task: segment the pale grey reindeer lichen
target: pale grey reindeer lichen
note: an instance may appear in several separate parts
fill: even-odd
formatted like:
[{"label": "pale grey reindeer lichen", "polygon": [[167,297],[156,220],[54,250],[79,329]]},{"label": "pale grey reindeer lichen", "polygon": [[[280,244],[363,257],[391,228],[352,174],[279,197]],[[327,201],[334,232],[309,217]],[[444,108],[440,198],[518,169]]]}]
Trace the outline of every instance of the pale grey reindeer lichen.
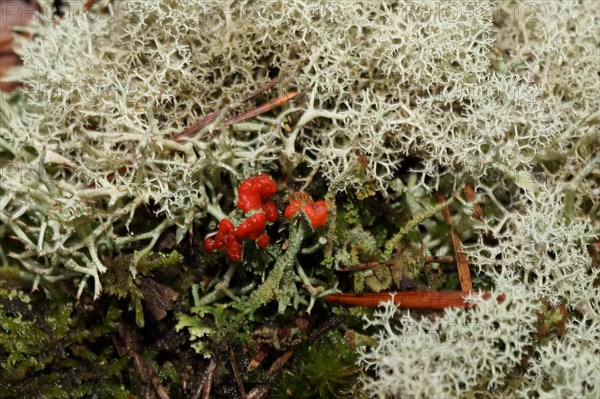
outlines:
[{"label": "pale grey reindeer lichen", "polygon": [[[441,180],[451,178],[457,186],[470,177],[487,214],[478,231],[463,232],[471,262],[495,282],[494,296],[504,292],[516,304],[511,308],[478,299],[478,310],[449,311],[440,319],[466,328],[474,323],[496,323],[500,332],[519,326],[518,334],[496,338],[476,337],[438,343],[419,342],[414,336],[396,353],[400,334],[380,315],[369,323],[383,325],[379,346],[362,352],[363,362],[383,372],[365,382],[369,391],[379,395],[430,396],[467,395],[598,396],[599,354],[598,268],[585,252],[585,245],[599,232],[598,184],[600,60],[597,3],[593,1],[353,1],[240,1],[158,0],[102,2],[86,13],[82,2],[69,2],[64,20],[50,19],[50,1],[41,2],[45,17],[37,17],[28,29],[34,39],[20,41],[24,67],[15,70],[12,78],[25,83],[18,106],[2,98],[0,129],[2,163],[0,214],[4,237],[20,243],[24,251],[7,253],[38,281],[80,277],[80,294],[89,276],[95,280],[95,296],[100,294],[99,274],[103,272],[102,254],[142,246],[149,251],[164,231],[175,226],[177,242],[199,223],[226,216],[221,207],[223,191],[251,172],[276,169],[291,177],[299,164],[315,170],[339,191],[353,191],[368,183],[384,194],[405,157],[415,159],[410,195],[439,188]],[[183,144],[169,139],[209,113],[230,106],[268,81],[270,72],[281,71],[280,93],[299,89],[305,96],[270,117],[264,116],[237,130],[213,125]],[[575,313],[562,340],[555,337],[535,348],[524,375],[513,374],[533,330],[532,315],[541,300],[564,304]],[[157,224],[140,229],[130,224],[145,205],[152,204]],[[401,331],[413,323],[417,332],[430,327],[429,321],[403,315]],[[491,230],[500,243],[491,249],[478,235]],[[367,164],[362,173],[352,173],[359,159]],[[431,237],[425,237],[426,250],[436,248]],[[312,175],[294,177],[309,183]],[[429,387],[414,383],[428,379]],[[97,12],[108,5],[109,14]]]}]

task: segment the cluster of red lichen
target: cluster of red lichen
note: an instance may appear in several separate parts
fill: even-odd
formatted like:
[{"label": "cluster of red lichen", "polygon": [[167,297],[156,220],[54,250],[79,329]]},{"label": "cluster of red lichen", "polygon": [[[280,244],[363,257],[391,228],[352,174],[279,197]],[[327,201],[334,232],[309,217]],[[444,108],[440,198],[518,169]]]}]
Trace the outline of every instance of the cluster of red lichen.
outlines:
[{"label": "cluster of red lichen", "polygon": [[[221,219],[217,233],[214,238],[206,238],[205,243],[205,250],[209,253],[219,250],[224,250],[229,259],[236,262],[242,259],[243,240],[254,240],[259,247],[263,248],[269,245],[270,238],[265,229],[267,221],[273,223],[277,221],[279,213],[274,202],[271,198],[277,191],[277,185],[270,176],[263,174],[259,176],[246,179],[239,185],[237,207],[249,216],[236,228],[229,219]],[[302,209],[314,228],[326,225],[328,209],[327,203],[322,200],[314,202],[307,193],[295,193],[290,196],[290,203],[285,210],[285,217],[289,219],[296,215]]]},{"label": "cluster of red lichen", "polygon": [[236,228],[228,219],[221,219],[216,236],[205,240],[205,249],[209,254],[216,250],[224,250],[229,258],[234,261],[240,261],[242,257],[242,240],[255,240],[258,246],[264,248],[269,244],[270,238],[265,231],[266,221],[273,222],[277,221],[279,215],[275,204],[270,197],[277,192],[277,187],[274,181],[266,173],[262,175],[244,180],[239,187],[237,207],[250,216]]},{"label": "cluster of red lichen", "polygon": [[328,204],[323,200],[313,201],[312,197],[306,193],[302,192],[298,192],[290,195],[290,202],[284,211],[284,215],[286,219],[290,219],[302,210],[310,222],[312,227],[315,228],[323,226],[326,224],[328,213]]},{"label": "cluster of red lichen", "polygon": [[240,261],[242,252],[242,244],[240,239],[235,235],[235,227],[232,222],[227,219],[221,219],[216,236],[214,238],[207,238],[205,241],[205,248],[206,252],[211,253],[215,250],[224,250],[229,258],[234,261]]}]

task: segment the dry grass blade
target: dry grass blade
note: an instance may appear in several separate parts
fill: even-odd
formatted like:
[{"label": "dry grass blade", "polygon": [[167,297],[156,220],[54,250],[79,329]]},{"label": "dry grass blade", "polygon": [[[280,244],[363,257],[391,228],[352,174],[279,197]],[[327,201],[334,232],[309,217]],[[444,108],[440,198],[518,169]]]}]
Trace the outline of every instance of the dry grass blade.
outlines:
[{"label": "dry grass blade", "polygon": [[256,386],[248,393],[247,398],[248,399],[261,399],[267,396],[268,395],[268,391],[265,387],[261,386]]},{"label": "dry grass blade", "polygon": [[286,352],[281,356],[273,362],[273,363],[268,371],[268,374],[270,378],[274,378],[282,369],[289,360],[293,354],[295,349],[291,349]]},{"label": "dry grass blade", "polygon": [[209,364],[206,369],[204,373],[201,381],[192,399],[199,399],[202,393],[202,399],[209,399],[212,389],[212,385],[214,378],[217,364],[215,355],[210,360]]},{"label": "dry grass blade", "polygon": [[246,372],[250,372],[256,369],[262,363],[266,356],[267,355],[265,351],[259,351],[250,362],[247,368]]}]

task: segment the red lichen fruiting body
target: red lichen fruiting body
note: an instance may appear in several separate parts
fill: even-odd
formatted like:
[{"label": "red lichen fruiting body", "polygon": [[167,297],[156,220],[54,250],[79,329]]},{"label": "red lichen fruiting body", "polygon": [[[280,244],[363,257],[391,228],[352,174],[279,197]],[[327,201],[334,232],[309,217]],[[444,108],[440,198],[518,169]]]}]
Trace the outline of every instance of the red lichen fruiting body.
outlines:
[{"label": "red lichen fruiting body", "polygon": [[253,210],[257,210],[261,208],[262,202],[258,193],[254,192],[250,192],[243,194],[240,189],[239,196],[237,204],[237,207],[244,211],[245,213]]},{"label": "red lichen fruiting body", "polygon": [[214,250],[221,249],[226,245],[227,236],[235,232],[235,227],[232,222],[227,219],[222,219],[220,222],[217,233],[213,239],[208,237],[205,241],[205,249],[208,253],[212,253]]},{"label": "red lichen fruiting body", "polygon": [[273,223],[277,221],[279,216],[278,209],[277,211],[276,205],[273,200],[269,200],[264,203],[262,208],[266,215],[267,221]]},{"label": "red lichen fruiting body", "polygon": [[220,222],[218,229],[217,235],[215,239],[220,245],[224,245],[226,237],[235,231],[235,227],[231,221],[227,219],[222,219]]},{"label": "red lichen fruiting body", "polygon": [[278,190],[277,186],[274,180],[270,176],[263,174],[256,179],[257,183],[258,191],[261,196],[263,200],[269,199],[272,195],[276,194]]},{"label": "red lichen fruiting body", "polygon": [[239,225],[235,233],[238,238],[243,239],[253,240],[259,237],[264,231],[265,226],[267,218],[265,212],[258,212],[247,218],[247,219]]},{"label": "red lichen fruiting body", "polygon": [[262,235],[257,238],[256,243],[258,247],[263,248],[267,247],[268,246],[270,242],[270,238],[268,234],[267,233],[263,233]]},{"label": "red lichen fruiting body", "polygon": [[243,246],[241,241],[238,237],[233,234],[227,236],[226,253],[229,259],[235,262],[239,262],[242,258],[242,254]]},{"label": "red lichen fruiting body", "polygon": [[211,253],[217,250],[224,250],[231,261],[241,261],[243,248],[242,240],[256,240],[258,246],[263,248],[269,245],[270,238],[265,231],[266,222],[276,222],[279,216],[275,203],[270,197],[277,192],[277,186],[273,179],[265,174],[246,179],[239,185],[237,206],[246,213],[256,211],[239,225],[237,229],[229,219],[222,219],[215,237],[206,239],[204,245],[206,252]]},{"label": "red lichen fruiting body", "polygon": [[312,227],[315,228],[323,226],[326,224],[328,215],[328,207],[327,203],[323,200],[319,200],[311,204],[304,206],[303,210],[310,222]]},{"label": "red lichen fruiting body", "polygon": [[299,200],[292,200],[285,209],[284,212],[284,216],[286,219],[290,219],[294,217],[297,213],[301,211],[303,205],[301,201]]},{"label": "red lichen fruiting body", "polygon": [[239,238],[235,234],[235,227],[232,222],[227,219],[221,219],[218,230],[214,238],[207,238],[204,243],[204,246],[207,253],[211,253],[217,250],[224,250],[229,258],[233,261],[240,261],[242,256],[242,244]]},{"label": "red lichen fruiting body", "polygon": [[304,205],[310,204],[314,202],[311,196],[307,193],[302,191],[297,191],[299,192],[294,192],[290,193],[289,198],[290,202],[293,201],[297,200],[301,202]]},{"label": "red lichen fruiting body", "polygon": [[246,212],[262,209],[264,202],[270,199],[270,196],[274,195],[277,191],[277,186],[273,179],[264,173],[261,175],[256,177],[245,179],[240,185],[238,191],[238,198],[237,207]]},{"label": "red lichen fruiting body", "polygon": [[215,247],[215,240],[211,238],[207,238],[206,240],[205,238],[204,247],[206,252],[209,253],[213,253],[216,248]]}]

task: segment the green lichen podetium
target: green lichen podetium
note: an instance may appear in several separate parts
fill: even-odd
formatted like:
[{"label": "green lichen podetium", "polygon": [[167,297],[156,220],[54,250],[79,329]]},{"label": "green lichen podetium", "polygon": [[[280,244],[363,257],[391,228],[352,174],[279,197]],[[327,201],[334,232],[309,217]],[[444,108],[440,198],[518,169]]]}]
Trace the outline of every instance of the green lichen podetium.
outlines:
[{"label": "green lichen podetium", "polygon": [[385,250],[381,258],[382,261],[389,261],[392,257],[394,251],[403,237],[421,222],[434,215],[438,212],[447,207],[454,202],[454,198],[450,198],[442,203],[435,206],[429,209],[418,215],[401,228],[399,232],[392,236],[385,245]]},{"label": "green lichen podetium", "polygon": [[[584,247],[596,244],[600,225],[598,214],[599,119],[598,70],[600,63],[597,0],[378,1],[356,0],[351,3],[320,0],[252,1],[241,2],[185,0],[99,1],[87,12],[83,0],[67,2],[64,18],[55,18],[51,0],[38,0],[43,15],[33,19],[15,47],[25,63],[8,77],[23,83],[20,95],[0,98],[0,262],[19,267],[28,284],[47,292],[49,286],[77,282],[84,300],[88,281],[96,299],[102,294],[101,275],[111,267],[107,254],[136,252],[141,259],[168,231],[180,246],[191,231],[197,238],[208,231],[208,218],[221,219],[235,198],[235,182],[248,170],[278,171],[289,187],[329,187],[328,200],[341,193],[389,195],[390,180],[410,169],[415,173],[415,190],[457,189],[468,175],[485,215],[460,237],[473,270],[487,279],[491,296],[506,295],[506,303],[478,300],[475,309],[447,310],[436,319],[465,333],[472,325],[494,328],[443,342],[424,339],[413,331],[439,331],[429,318],[403,312],[403,321],[383,321],[372,356],[363,352],[363,365],[374,371],[362,381],[371,396],[442,397],[600,397],[598,262],[592,263]],[[573,311],[564,335],[538,345],[516,388],[506,381],[531,337],[532,315],[540,298]],[[292,264],[300,244],[291,239],[289,251],[265,271],[266,283],[251,294],[248,308],[251,312],[279,299],[279,307],[289,309],[290,289],[297,287]],[[220,124],[244,97],[269,81],[280,70],[277,94],[266,92],[246,103],[248,110],[281,94],[300,90],[302,97],[247,123],[245,132]],[[381,248],[390,236],[383,260],[390,259],[414,226],[396,222],[397,234],[384,226],[368,227]],[[323,254],[332,273],[335,259],[336,207],[333,201]],[[171,138],[217,110],[224,110],[214,124],[178,143]],[[422,241],[426,249],[437,240],[428,231]],[[48,333],[32,325],[23,327],[33,335]],[[359,161],[365,173],[351,172]],[[492,45],[502,53],[493,61]],[[221,273],[210,269],[206,280]],[[13,316],[4,319],[8,329]]]},{"label": "green lichen podetium", "polygon": [[272,300],[277,299],[279,304],[278,308],[280,312],[283,312],[289,303],[293,293],[291,285],[294,284],[292,278],[294,273],[293,268],[295,259],[301,248],[308,227],[305,220],[296,220],[300,223],[291,223],[289,233],[289,245],[285,252],[277,261],[264,283],[251,294],[245,306],[244,313],[251,314]]}]

